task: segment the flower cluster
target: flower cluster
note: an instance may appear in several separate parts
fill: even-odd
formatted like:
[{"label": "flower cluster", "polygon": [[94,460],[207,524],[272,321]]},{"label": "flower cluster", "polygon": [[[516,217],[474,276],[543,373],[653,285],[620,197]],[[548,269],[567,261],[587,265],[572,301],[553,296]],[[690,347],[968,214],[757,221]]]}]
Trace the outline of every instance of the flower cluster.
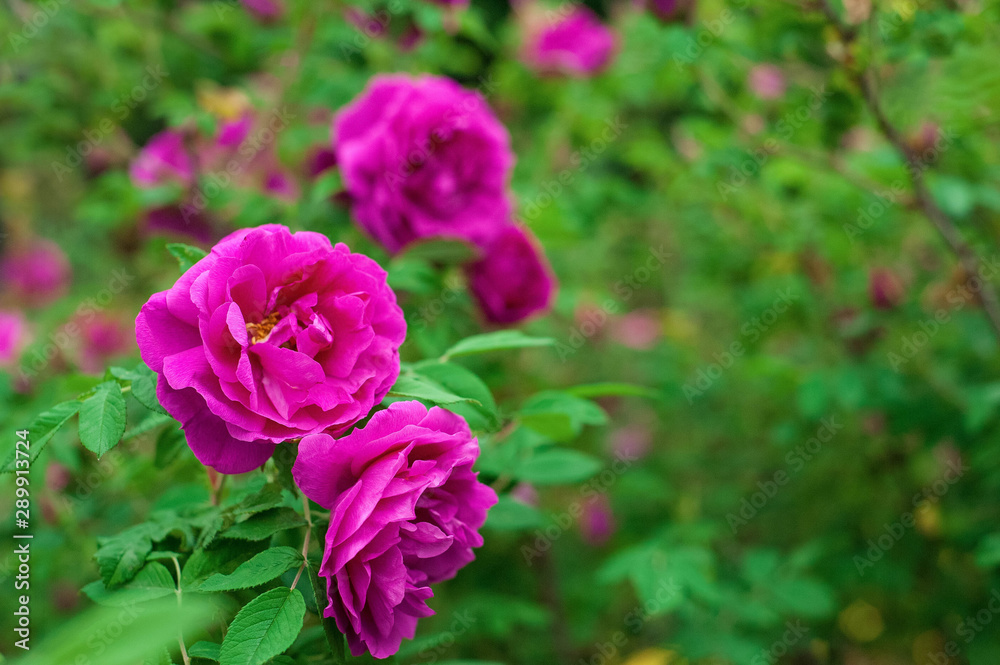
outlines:
[{"label": "flower cluster", "polygon": [[[516,322],[549,306],[554,288],[551,270],[529,233],[512,223],[514,205],[508,188],[514,161],[507,131],[491,111],[480,93],[466,90],[449,79],[430,76],[385,75],[376,77],[361,95],[337,114],[333,127],[333,145],[355,219],[368,234],[391,252],[398,252],[412,242],[428,238],[452,238],[476,245],[482,256],[467,268],[470,286],[488,320],[498,323]],[[512,270],[532,276],[532,289],[521,289],[520,278],[488,279]]]},{"label": "flower cluster", "polygon": [[293,200],[298,196],[298,186],[291,173],[278,162],[274,138],[288,123],[280,112],[268,117],[253,112],[237,93],[219,93],[207,103],[217,107],[220,123],[212,137],[188,128],[167,129],[152,137],[133,160],[130,166],[130,175],[134,185],[141,188],[172,186],[181,191],[177,201],[150,209],[145,216],[146,229],[150,232],[184,236],[206,245],[220,237],[207,211],[209,201],[230,185],[255,188],[276,199]]},{"label": "flower cluster", "polygon": [[[373,414],[400,372],[399,350],[407,328],[384,271],[373,260],[311,231],[294,233],[280,225],[240,230],[223,239],[168,290],[153,295],[135,319],[141,357],[158,376],[157,395],[162,406],[181,423],[192,451],[200,461],[221,473],[242,473],[264,464],[280,443],[301,438],[293,475],[305,495],[331,512],[321,573],[329,582],[325,611],[345,634],[353,652],[385,657],[397,651],[403,638],[413,638],[417,619],[432,613],[425,602],[432,594],[429,585],[450,578],[473,558],[472,549],[483,543],[478,532],[497,496],[471,471],[479,446],[462,417],[435,407],[429,411],[418,402],[399,402]],[[348,430],[371,415],[366,427]]]}]

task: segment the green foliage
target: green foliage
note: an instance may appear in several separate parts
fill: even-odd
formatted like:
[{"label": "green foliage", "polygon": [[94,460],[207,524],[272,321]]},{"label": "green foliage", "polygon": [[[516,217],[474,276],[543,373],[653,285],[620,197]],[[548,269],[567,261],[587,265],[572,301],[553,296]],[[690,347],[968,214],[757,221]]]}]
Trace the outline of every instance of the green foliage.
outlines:
[{"label": "green foliage", "polygon": [[231,623],[221,646],[219,657],[220,665],[261,665],[288,648],[301,631],[306,608],[302,595],[298,590],[280,587],[266,592],[255,598],[242,608]]},{"label": "green foliage", "polygon": [[[33,648],[27,656],[17,662],[24,665],[51,665],[55,663],[87,662],[99,648],[102,665],[133,665],[147,657],[159,657],[166,645],[175,643],[179,633],[200,628],[212,615],[211,605],[193,599],[180,609],[174,599],[165,599],[137,607],[132,605],[123,610],[118,607],[102,607],[92,609],[62,626]],[[111,632],[115,634],[114,638],[108,637]]]},{"label": "green foliage", "polygon": [[301,553],[289,547],[274,547],[258,554],[248,561],[240,565],[232,574],[226,575],[216,574],[206,580],[197,588],[201,591],[229,591],[259,586],[276,578],[286,571],[302,564],[303,560]]},{"label": "green foliage", "polygon": [[120,442],[124,433],[126,424],[125,399],[119,384],[113,380],[98,384],[93,394],[83,400],[79,413],[80,425],[80,438],[83,445],[96,454],[99,458]]},{"label": "green foliage", "polygon": [[181,243],[171,243],[167,245],[167,249],[177,260],[179,264],[181,272],[186,272],[196,263],[207,255],[205,251],[189,245]]},{"label": "green foliage", "polygon": [[531,337],[515,330],[506,330],[490,333],[486,333],[465,338],[452,346],[443,355],[444,360],[465,355],[478,354],[504,350],[530,347],[547,346],[554,344],[555,340],[548,338]]}]

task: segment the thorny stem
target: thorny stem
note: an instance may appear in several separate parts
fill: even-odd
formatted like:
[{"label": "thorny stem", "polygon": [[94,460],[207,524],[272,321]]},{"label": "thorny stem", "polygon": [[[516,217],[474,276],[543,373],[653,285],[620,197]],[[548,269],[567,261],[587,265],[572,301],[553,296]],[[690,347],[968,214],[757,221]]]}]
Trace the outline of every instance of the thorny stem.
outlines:
[{"label": "thorny stem", "polygon": [[303,562],[292,583],[291,588],[295,588],[303,572],[308,564],[308,552],[310,543],[311,533],[313,525],[311,517],[308,497],[303,492],[302,499],[305,519],[307,523],[306,527],[307,529],[302,550]]},{"label": "thorny stem", "polygon": [[[172,556],[171,559],[173,561],[177,576],[177,585],[175,593],[177,597],[178,606],[180,609],[182,602],[181,577],[181,571],[177,557]],[[184,665],[190,665],[190,658],[187,652],[183,635],[183,631],[179,630],[178,640],[181,654]]]},{"label": "thorny stem", "polygon": [[[949,216],[938,205],[927,186],[924,174],[925,166],[911,148],[903,134],[889,119],[885,113],[870,75],[866,68],[855,76],[867,107],[873,116],[880,131],[894,148],[906,164],[918,207],[929,220],[958,259],[968,278],[977,275],[982,261]],[[983,280],[979,297],[983,310],[1000,341],[1000,299],[991,284]],[[857,37],[856,28],[845,23],[839,16],[829,0],[820,0],[821,9],[835,27],[843,41],[849,44]]]}]

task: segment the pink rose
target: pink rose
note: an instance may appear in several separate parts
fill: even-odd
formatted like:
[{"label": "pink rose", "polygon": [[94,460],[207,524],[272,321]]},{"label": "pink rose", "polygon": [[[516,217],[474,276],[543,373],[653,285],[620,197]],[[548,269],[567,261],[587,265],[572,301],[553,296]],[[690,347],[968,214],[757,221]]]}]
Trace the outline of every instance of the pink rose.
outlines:
[{"label": "pink rose", "polygon": [[271,225],[236,232],[223,239],[168,290],[153,295],[136,318],[136,334],[142,359],[159,375],[157,391],[162,406],[181,423],[193,452],[205,464],[225,474],[250,471],[268,459],[278,442],[324,431],[340,433],[363,417],[384,397],[400,372],[398,348],[406,335],[403,314],[381,268],[369,257],[352,253],[344,243],[333,246],[325,236],[309,232],[291,233],[285,226]]},{"label": "pink rose", "polygon": [[79,365],[84,372],[101,373],[109,359],[123,355],[134,349],[134,332],[130,320],[120,320],[102,312],[89,320],[83,318],[78,322],[81,338]]},{"label": "pink rose", "polygon": [[36,239],[26,246],[14,249],[0,260],[0,284],[20,302],[27,306],[34,307],[44,306],[66,294],[71,276],[71,267],[65,254],[56,243],[46,240]]},{"label": "pink rose", "polygon": [[588,76],[598,73],[610,63],[616,47],[616,38],[611,29],[604,25],[593,11],[581,5],[575,7],[568,15],[539,28],[529,30],[524,56],[528,65],[541,72]]},{"label": "pink rose", "polygon": [[506,190],[514,161],[507,132],[478,93],[465,90],[450,79],[428,76],[413,78],[402,75],[376,76],[365,91],[337,114],[332,130],[337,160],[357,223],[392,253],[414,240],[432,236],[454,237],[480,243],[490,240],[509,218],[511,208]]},{"label": "pink rose", "polygon": [[324,616],[333,617],[356,657],[367,651],[379,659],[397,653],[403,638],[413,638],[418,619],[433,614],[426,601],[433,595],[429,585],[454,577],[458,570],[474,559],[472,549],[484,543],[478,529],[484,524],[488,509],[498,501],[493,489],[479,482],[472,467],[479,453],[478,443],[461,417],[437,407],[429,409],[418,402],[398,402],[374,414],[367,425],[338,440],[324,434],[303,437],[292,476],[306,496],[331,512],[320,573],[329,582]]},{"label": "pink rose", "polygon": [[543,253],[538,248],[535,240],[519,227],[511,225],[505,228],[495,241],[486,247],[482,259],[466,267],[470,289],[488,320],[495,323],[513,323],[545,310],[550,306],[555,288],[555,280]]},{"label": "pink rose", "polygon": [[0,367],[9,368],[16,364],[22,351],[29,341],[29,335],[27,323],[22,313],[18,311],[10,311],[0,310]]},{"label": "pink rose", "polygon": [[130,166],[130,176],[136,186],[146,188],[158,186],[173,182],[189,187],[194,181],[194,169],[185,140],[184,134],[175,130],[166,130],[154,136],[141,150]]}]

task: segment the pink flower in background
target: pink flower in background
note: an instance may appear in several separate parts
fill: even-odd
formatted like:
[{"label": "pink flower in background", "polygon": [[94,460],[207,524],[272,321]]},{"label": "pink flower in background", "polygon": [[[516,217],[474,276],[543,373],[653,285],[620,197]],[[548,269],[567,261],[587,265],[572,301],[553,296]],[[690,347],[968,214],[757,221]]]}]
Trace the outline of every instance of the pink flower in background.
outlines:
[{"label": "pink flower in background", "polygon": [[676,21],[684,19],[692,3],[692,0],[646,0],[645,4],[651,12],[659,19],[664,22]]},{"label": "pink flower in background", "polygon": [[265,175],[264,180],[264,191],[273,195],[278,198],[284,199],[289,201],[293,201],[299,196],[299,189],[297,183],[285,172],[278,170],[272,170]]},{"label": "pink flower in background", "polygon": [[244,113],[240,118],[223,123],[219,128],[216,135],[215,142],[220,148],[238,148],[248,137],[253,125],[253,114],[249,113]]},{"label": "pink flower in background", "polygon": [[543,26],[532,26],[528,31],[525,55],[526,63],[540,71],[586,76],[596,74],[610,63],[616,47],[616,38],[611,29],[604,25],[593,11],[579,4],[566,16],[553,23]]},{"label": "pink flower in background", "polygon": [[173,204],[148,210],[145,214],[145,231],[152,233],[160,233],[183,236],[200,244],[210,244],[216,235],[212,227],[210,218],[206,213],[199,211],[191,206]]},{"label": "pink flower in background", "polygon": [[652,434],[647,426],[632,424],[621,427],[612,433],[610,441],[611,451],[616,458],[631,460],[641,459],[647,455],[651,447],[652,439]]},{"label": "pink flower in background", "polygon": [[662,326],[660,314],[655,310],[637,310],[625,314],[613,320],[611,327],[611,337],[620,344],[626,347],[637,350],[649,350],[655,345],[662,333]]},{"label": "pink flower in background", "polygon": [[79,325],[81,332],[81,342],[79,364],[82,371],[90,373],[101,373],[109,360],[132,351],[135,347],[134,329],[130,321],[123,321],[102,312],[88,321],[81,321]]},{"label": "pink flower in background", "polygon": [[36,239],[26,246],[15,249],[0,259],[0,285],[25,306],[32,307],[43,306],[63,296],[67,291],[71,277],[71,268],[66,255],[56,243],[46,240]]},{"label": "pink flower in background", "polygon": [[182,132],[174,130],[166,130],[156,135],[142,148],[130,166],[130,175],[134,184],[139,187],[148,188],[173,183],[189,186],[194,180],[194,168]]},{"label": "pink flower in background", "polygon": [[479,93],[468,91],[449,79],[430,76],[377,75],[362,94],[337,114],[333,126],[333,141],[337,160],[356,220],[365,231],[393,253],[415,239],[438,236],[465,239],[475,243],[489,242],[506,223],[511,209],[506,190],[514,161],[507,132]]},{"label": "pink flower in background", "polygon": [[510,493],[511,498],[520,503],[533,507],[538,507],[539,503],[539,494],[536,488],[532,484],[522,482],[513,487]]},{"label": "pink flower in background", "polygon": [[605,544],[615,532],[616,526],[613,513],[607,495],[601,494],[594,497],[583,505],[582,513],[579,524],[584,541],[590,545],[597,546]]},{"label": "pink flower in background", "polygon": [[368,651],[378,659],[397,653],[403,638],[413,638],[418,619],[433,614],[426,601],[433,595],[430,585],[454,577],[457,571],[475,558],[472,549],[484,543],[479,531],[497,498],[492,489],[478,481],[472,467],[479,453],[479,445],[463,418],[437,407],[429,410],[417,401],[398,402],[374,414],[368,424],[337,440],[323,433],[302,438],[292,475],[305,495],[331,513],[319,574],[327,579],[328,594],[324,616],[333,617],[356,657]]},{"label": "pink flower in background", "polygon": [[874,268],[869,275],[869,296],[873,306],[878,309],[886,310],[895,308],[901,303],[905,295],[905,289],[900,279],[894,272],[887,268]]},{"label": "pink flower in background", "polygon": [[157,393],[163,407],[182,423],[190,447],[203,463],[223,473],[244,473],[264,463],[279,442],[325,431],[338,434],[365,416],[386,394],[399,373],[399,347],[405,336],[405,323],[394,293],[386,283],[386,272],[367,256],[352,253],[343,243],[333,246],[325,236],[309,232],[292,233],[280,224],[237,231],[223,239],[168,290],[153,295],[136,318],[136,334],[142,359],[159,375]]},{"label": "pink flower in background", "polygon": [[749,73],[748,83],[751,90],[757,97],[763,100],[777,99],[785,95],[786,83],[784,75],[778,67],[768,64],[754,66]]},{"label": "pink flower in background", "polygon": [[0,310],[0,367],[10,368],[17,363],[23,350],[29,342],[29,335],[27,322],[23,314],[17,311]]},{"label": "pink flower in background", "polygon": [[313,178],[317,177],[328,170],[336,167],[336,155],[333,149],[324,147],[313,152],[308,159],[307,164],[306,173],[308,177]]},{"label": "pink flower in background", "polygon": [[280,0],[241,0],[245,8],[259,20],[266,22],[280,18],[284,13],[284,3]]},{"label": "pink flower in background", "polygon": [[550,267],[533,237],[519,227],[511,225],[505,228],[495,241],[484,248],[484,257],[466,267],[470,288],[488,320],[495,323],[513,323],[545,310],[550,306],[555,288],[555,280]]}]

